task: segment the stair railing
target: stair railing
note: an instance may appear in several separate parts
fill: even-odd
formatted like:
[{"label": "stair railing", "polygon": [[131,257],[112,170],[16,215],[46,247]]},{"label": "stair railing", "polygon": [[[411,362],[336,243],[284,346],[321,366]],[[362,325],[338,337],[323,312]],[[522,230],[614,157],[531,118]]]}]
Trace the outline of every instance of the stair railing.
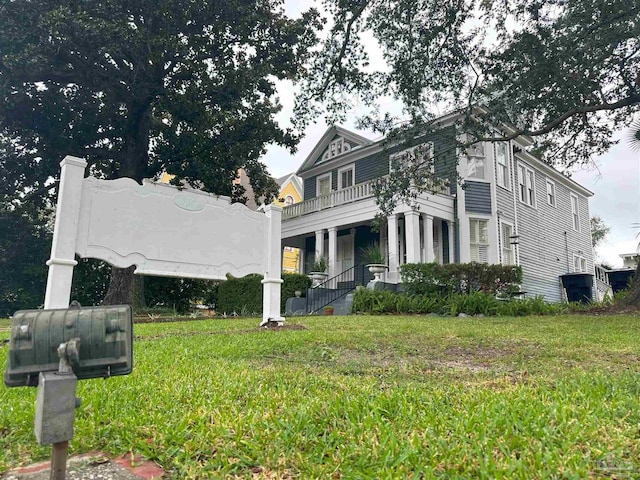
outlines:
[{"label": "stair railing", "polygon": [[306,311],[310,314],[314,314],[326,306],[345,296],[349,293],[354,290],[357,285],[363,285],[365,277],[365,264],[358,264],[323,282],[316,287],[308,289],[306,299]]}]

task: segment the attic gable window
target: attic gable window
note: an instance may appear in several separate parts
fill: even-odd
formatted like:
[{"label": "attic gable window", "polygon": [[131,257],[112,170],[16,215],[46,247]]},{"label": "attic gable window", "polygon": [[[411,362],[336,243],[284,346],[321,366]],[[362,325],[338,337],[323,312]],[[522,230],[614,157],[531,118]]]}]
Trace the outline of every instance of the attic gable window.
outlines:
[{"label": "attic gable window", "polygon": [[330,143],[321,160],[326,160],[347,152],[351,150],[351,145],[342,138],[337,138]]}]

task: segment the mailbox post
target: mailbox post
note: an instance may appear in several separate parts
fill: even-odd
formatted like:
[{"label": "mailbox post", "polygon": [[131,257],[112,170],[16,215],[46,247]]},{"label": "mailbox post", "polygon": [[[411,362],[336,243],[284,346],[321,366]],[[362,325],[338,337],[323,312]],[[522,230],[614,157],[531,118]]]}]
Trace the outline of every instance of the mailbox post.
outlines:
[{"label": "mailbox post", "polygon": [[34,427],[36,438],[41,445],[52,444],[51,480],[61,480],[65,478],[68,442],[72,438],[75,410],[80,404],[75,395],[77,379],[104,378],[114,375],[125,375],[131,373],[133,364],[132,351],[132,312],[129,305],[124,306],[18,311],[13,317],[7,366],[4,377],[5,384],[10,387],[25,386],[38,386]]}]

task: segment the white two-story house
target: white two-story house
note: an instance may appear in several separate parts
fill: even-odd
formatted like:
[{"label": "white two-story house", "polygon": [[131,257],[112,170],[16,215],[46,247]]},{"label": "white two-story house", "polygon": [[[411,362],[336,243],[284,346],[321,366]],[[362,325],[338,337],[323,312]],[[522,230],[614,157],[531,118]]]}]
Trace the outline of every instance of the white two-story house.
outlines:
[{"label": "white two-story house", "polygon": [[[386,283],[400,282],[399,268],[402,264],[417,262],[462,263],[471,261],[520,265],[523,270],[523,290],[529,295],[542,295],[548,301],[561,301],[565,296],[559,276],[574,272],[594,273],[588,199],[593,193],[526,152],[530,142],[523,138],[502,142],[477,144],[464,153],[455,149],[453,122],[455,117],[442,118],[439,131],[417,139],[410,145],[388,146],[384,140],[373,141],[339,127],[329,128],[296,172],[303,180],[303,201],[284,208],[282,227],[283,245],[303,249],[302,273],[309,273],[315,256],[325,256],[329,262],[329,278],[347,271],[339,278],[365,284],[371,277],[355,278],[359,270],[351,267],[366,263],[361,249],[376,241],[387,254],[388,272],[382,277]],[[432,193],[421,195],[414,206],[399,205],[380,231],[372,230],[372,221],[378,211],[370,183],[379,176],[389,175],[390,157],[417,144],[428,143],[435,155],[434,173],[437,177],[449,180],[449,186]]]}]

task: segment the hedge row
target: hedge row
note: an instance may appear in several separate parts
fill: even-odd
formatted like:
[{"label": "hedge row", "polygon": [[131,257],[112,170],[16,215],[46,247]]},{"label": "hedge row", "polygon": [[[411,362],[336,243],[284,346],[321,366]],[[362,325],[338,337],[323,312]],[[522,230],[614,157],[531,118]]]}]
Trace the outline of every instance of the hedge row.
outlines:
[{"label": "hedge row", "polygon": [[464,264],[412,263],[402,265],[400,271],[406,292],[411,295],[425,295],[481,292],[494,295],[499,292],[510,291],[517,289],[522,280],[522,271],[520,266],[514,266],[496,265],[472,262]]},{"label": "hedge row", "polygon": [[[231,314],[233,311],[240,315],[246,316],[251,315],[257,315],[262,312],[263,294],[263,285],[260,283],[264,276],[257,274],[253,274],[240,278],[229,277],[227,281],[220,283],[218,290],[218,299],[216,307],[217,312]],[[282,274],[283,282],[281,289],[281,312],[285,311],[284,310],[286,299],[294,296],[296,290],[301,290],[305,296],[307,290],[311,285],[311,281],[307,276],[299,274]]]},{"label": "hedge row", "polygon": [[461,313],[468,315],[503,316],[550,315],[566,313],[573,308],[568,304],[551,304],[545,303],[542,297],[528,298],[522,300],[506,301],[496,299],[495,295],[479,292],[468,294],[453,293],[445,296],[433,295],[411,295],[379,290],[361,289],[355,293],[352,309],[353,313],[382,314],[426,314],[430,313],[455,316]]}]

